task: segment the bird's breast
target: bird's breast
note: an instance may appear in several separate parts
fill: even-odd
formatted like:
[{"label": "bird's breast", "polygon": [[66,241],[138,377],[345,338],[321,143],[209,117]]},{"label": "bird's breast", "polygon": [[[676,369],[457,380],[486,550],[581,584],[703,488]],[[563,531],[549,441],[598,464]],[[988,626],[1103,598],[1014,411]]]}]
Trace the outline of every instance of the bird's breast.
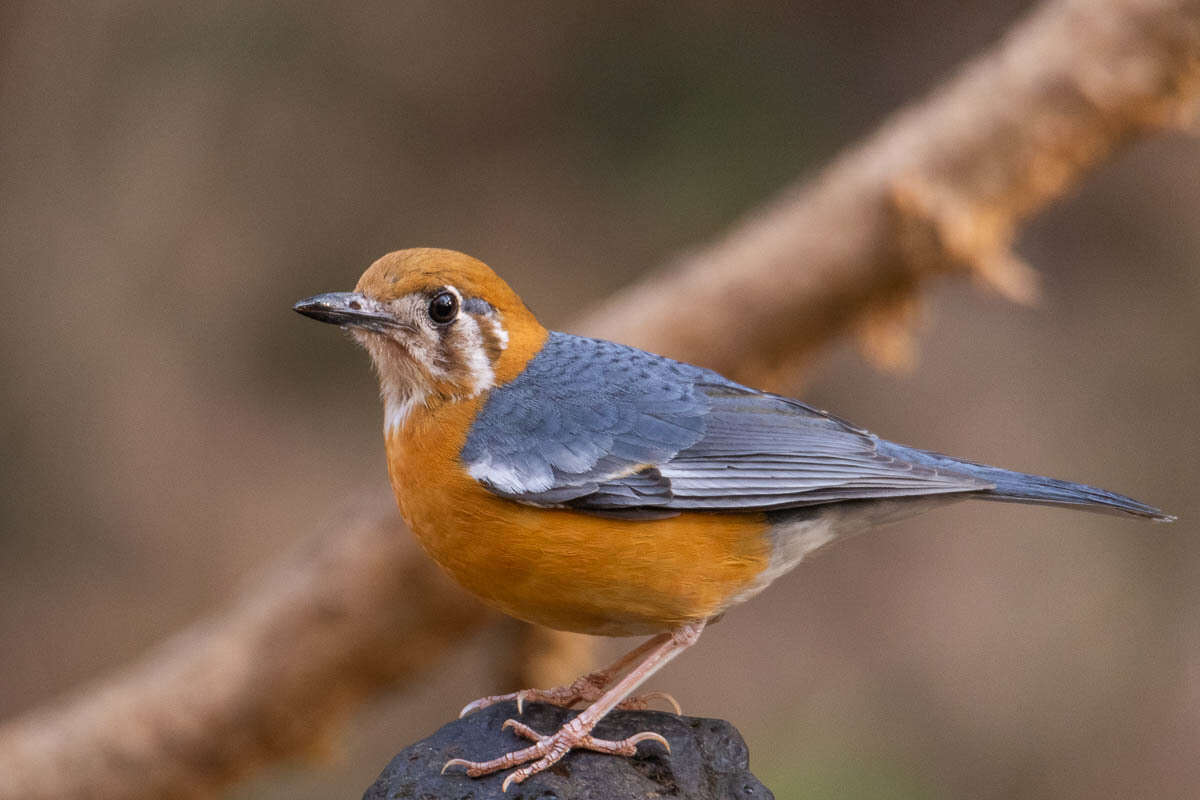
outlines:
[{"label": "bird's breast", "polygon": [[458,455],[481,402],[478,398],[415,412],[402,427],[387,432],[389,475],[403,516],[427,552],[458,582],[489,604],[512,616],[558,629],[605,635],[635,635],[657,632],[686,622],[712,617],[758,588],[761,575],[771,566],[772,539],[765,515],[756,513],[684,513],[671,518],[639,521],[607,518],[570,510],[533,507],[494,495],[467,474]]}]

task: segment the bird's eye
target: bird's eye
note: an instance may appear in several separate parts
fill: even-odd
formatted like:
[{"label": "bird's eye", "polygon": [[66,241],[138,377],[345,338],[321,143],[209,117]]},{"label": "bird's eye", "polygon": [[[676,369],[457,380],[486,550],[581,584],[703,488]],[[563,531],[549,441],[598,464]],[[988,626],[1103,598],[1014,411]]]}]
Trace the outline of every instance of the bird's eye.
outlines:
[{"label": "bird's eye", "polygon": [[428,313],[431,319],[438,324],[447,324],[453,321],[457,315],[459,308],[459,302],[457,296],[451,292],[441,292],[432,298],[429,304]]}]

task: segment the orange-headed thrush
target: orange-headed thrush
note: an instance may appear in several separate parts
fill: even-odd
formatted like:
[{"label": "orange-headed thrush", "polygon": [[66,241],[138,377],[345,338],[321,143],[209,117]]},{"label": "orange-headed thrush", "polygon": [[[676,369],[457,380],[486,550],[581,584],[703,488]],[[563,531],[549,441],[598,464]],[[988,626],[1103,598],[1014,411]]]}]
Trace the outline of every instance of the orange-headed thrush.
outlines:
[{"label": "orange-headed thrush", "polygon": [[412,248],[386,255],[365,270],[354,291],[319,295],[295,304],[298,313],[348,329],[369,353],[380,378],[389,477],[402,515],[428,553],[465,588],[506,614],[551,628],[607,636],[653,635],[648,641],[612,666],[585,676],[566,687],[481,698],[463,713],[506,699],[591,704],[560,730],[545,736],[512,719],[505,723],[534,744],[488,762],[449,761],[476,776],[514,767],[503,788],[543,770],[575,747],[631,756],[638,742],[665,739],[648,731],[617,742],[591,737],[596,722],[616,706],[642,707],[646,697],[629,699],[632,691],[699,637],[707,622],[754,596],[820,546],[878,523],[964,497],[1111,511],[1162,521],[1172,518],[1134,499],[1089,486],[986,466],[890,442],[801,402],[741,385],[714,372],[619,344],[545,330],[512,289],[482,262],[455,251]]}]

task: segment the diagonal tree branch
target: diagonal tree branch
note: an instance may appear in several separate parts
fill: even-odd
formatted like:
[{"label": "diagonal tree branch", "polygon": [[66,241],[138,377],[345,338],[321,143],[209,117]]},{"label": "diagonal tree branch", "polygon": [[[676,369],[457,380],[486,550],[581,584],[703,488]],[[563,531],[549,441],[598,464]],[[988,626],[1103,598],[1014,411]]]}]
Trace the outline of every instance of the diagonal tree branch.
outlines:
[{"label": "diagonal tree branch", "polygon": [[[615,296],[580,321],[579,328],[695,361],[744,377],[768,377],[782,365],[790,368],[836,336],[858,331],[878,359],[895,362],[906,358],[905,325],[896,321],[922,281],[943,274],[969,274],[1015,299],[1029,299],[1036,289],[1032,273],[1009,252],[1017,226],[1130,141],[1191,117],[1200,88],[1200,0],[1078,0],[1045,4],[933,96],[896,115],[866,142],[842,156],[810,185],[789,191],[716,242]],[[312,747],[372,690],[413,680],[468,632],[498,620],[454,586],[424,557],[390,511],[365,514],[280,564],[263,583],[234,601],[229,609],[168,641],[139,664],[0,728],[0,798],[203,796],[265,762]],[[672,314],[685,308],[687,323]]]},{"label": "diagonal tree branch", "polygon": [[234,602],[230,610],[171,638],[135,666],[72,697],[11,723],[0,734],[0,797],[32,798],[201,796],[254,765],[321,745],[322,733],[372,689],[412,679],[438,661],[448,647],[473,628],[497,619],[430,564],[393,510],[378,507],[352,516],[274,569],[267,579]]},{"label": "diagonal tree branch", "polygon": [[927,99],[894,115],[869,139],[840,157],[810,184],[794,186],[716,241],[620,292],[593,310],[579,326],[592,334],[652,346],[667,354],[701,361],[720,372],[758,378],[808,358],[833,337],[866,330],[869,353],[886,362],[904,359],[904,348],[874,333],[880,328],[903,335],[886,312],[903,309],[920,282],[938,274],[968,274],[1014,299],[1028,301],[1036,292],[1035,276],[1009,251],[1019,223],[1067,191],[1124,144],[1165,127],[1183,124],[1195,115],[1200,77],[1200,4],[1194,0],[1073,0],[1045,4],[1013,28],[999,45],[974,60]]}]

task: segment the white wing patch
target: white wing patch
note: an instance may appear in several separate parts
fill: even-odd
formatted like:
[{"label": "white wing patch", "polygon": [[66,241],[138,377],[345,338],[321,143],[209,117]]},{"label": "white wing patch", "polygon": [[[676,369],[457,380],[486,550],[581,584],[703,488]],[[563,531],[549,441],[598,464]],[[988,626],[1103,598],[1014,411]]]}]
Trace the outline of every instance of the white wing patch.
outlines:
[{"label": "white wing patch", "polygon": [[505,493],[541,492],[550,489],[553,484],[553,478],[548,469],[544,475],[533,475],[525,473],[514,467],[501,464],[494,464],[490,458],[485,457],[471,464],[468,471],[475,480]]}]

